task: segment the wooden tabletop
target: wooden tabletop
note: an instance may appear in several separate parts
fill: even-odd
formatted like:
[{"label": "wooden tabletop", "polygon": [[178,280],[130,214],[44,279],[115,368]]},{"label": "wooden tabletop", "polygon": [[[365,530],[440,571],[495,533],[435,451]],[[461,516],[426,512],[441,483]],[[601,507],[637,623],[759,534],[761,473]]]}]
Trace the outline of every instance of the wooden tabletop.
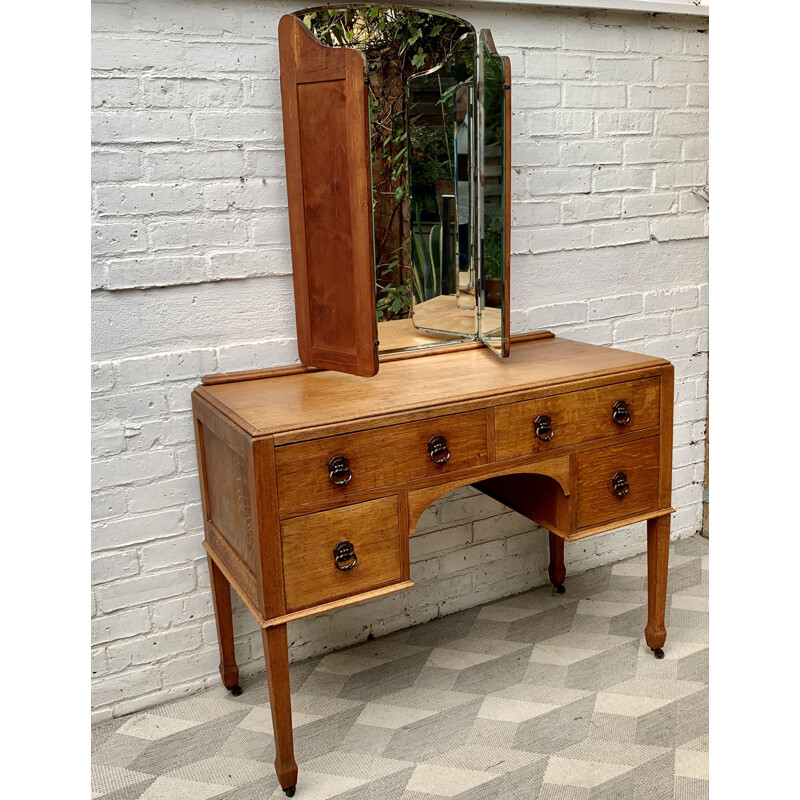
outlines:
[{"label": "wooden tabletop", "polygon": [[623,373],[666,365],[665,359],[555,337],[512,343],[510,358],[501,359],[484,347],[383,363],[376,377],[364,378],[333,371],[321,371],[201,386],[195,390],[253,436],[274,434],[439,406],[517,391]]}]

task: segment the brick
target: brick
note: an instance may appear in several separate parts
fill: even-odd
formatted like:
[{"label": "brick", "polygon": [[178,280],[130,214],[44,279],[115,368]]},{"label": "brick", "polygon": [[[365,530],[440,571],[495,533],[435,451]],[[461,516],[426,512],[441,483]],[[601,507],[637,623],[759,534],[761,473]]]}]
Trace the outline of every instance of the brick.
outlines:
[{"label": "brick", "polygon": [[[527,53],[526,58],[526,70],[525,75],[529,78],[559,80],[572,80],[588,78],[591,74],[592,60],[590,56],[561,53]],[[513,91],[517,91],[515,83]]]},{"label": "brick", "polygon": [[551,225],[559,222],[561,218],[561,203],[557,201],[546,201],[544,202],[528,202],[512,204],[512,233],[514,228],[539,225]]},{"label": "brick", "polygon": [[627,194],[622,199],[622,216],[635,217],[676,213],[678,209],[678,196],[674,193],[647,193],[645,194]]},{"label": "brick", "polygon": [[663,83],[673,82],[684,83],[708,82],[708,61],[660,58],[654,62],[654,77],[656,82]]},{"label": "brick", "polygon": [[102,78],[94,77],[91,82],[91,103],[93,107],[120,108],[135,106],[140,102],[140,95],[139,80],[135,78]]},{"label": "brick", "polygon": [[118,675],[107,677],[93,681],[91,689],[93,708],[100,708],[122,700],[141,696],[160,688],[161,684],[160,676],[155,668],[149,666],[142,669],[128,670]]},{"label": "brick", "polygon": [[216,280],[221,279],[242,278],[256,276],[279,275],[291,275],[291,254],[287,247],[283,250],[257,250],[210,254],[208,258],[208,270],[209,276]]},{"label": "brick", "polygon": [[615,246],[648,241],[650,237],[649,225],[647,220],[621,220],[616,221],[597,223],[592,228],[592,247],[598,247]]},{"label": "brick", "polygon": [[128,392],[95,399],[92,402],[92,419],[99,423],[103,423],[114,420],[122,420],[146,418],[166,411],[166,396],[163,387],[135,392]]},{"label": "brick", "polygon": [[684,106],[687,102],[687,89],[683,86],[651,86],[633,85],[628,88],[628,105],[632,108],[670,108]]},{"label": "brick", "polygon": [[625,43],[624,34],[621,28],[614,26],[595,25],[591,23],[587,25],[567,26],[564,35],[564,48],[568,50],[604,51],[623,51]]},{"label": "brick", "polygon": [[671,311],[678,309],[692,308],[698,306],[699,292],[698,287],[683,287],[655,292],[647,292],[644,298],[645,312],[649,314],[654,312]]},{"label": "brick", "polygon": [[198,477],[194,475],[158,481],[148,485],[130,488],[129,493],[129,508],[132,513],[145,513],[182,505],[189,501],[196,502],[200,494]]},{"label": "brick", "polygon": [[111,553],[93,557],[91,563],[91,577],[93,586],[102,584],[122,578],[133,576],[139,574],[139,563],[135,550],[124,551]]},{"label": "brick", "polygon": [[92,462],[92,489],[107,489],[122,485],[149,480],[171,474],[175,471],[175,460],[172,451],[155,451],[144,453]]},{"label": "brick", "polygon": [[[212,618],[214,613],[212,599],[209,591],[188,596],[162,601],[153,610],[153,625],[158,629],[164,629],[203,619]],[[235,625],[237,634],[242,631],[241,626]],[[256,626],[260,634],[260,627]]]},{"label": "brick", "polygon": [[99,427],[92,431],[92,458],[99,458],[114,455],[122,452],[125,448],[125,442],[124,429],[122,425],[118,423],[112,423]]},{"label": "brick", "polygon": [[205,206],[211,210],[224,211],[238,208],[247,209],[260,209],[274,207],[287,207],[286,184],[283,180],[260,178],[232,183],[215,183],[205,187]]},{"label": "brick", "polygon": [[113,362],[107,362],[103,363],[91,364],[91,389],[92,393],[106,392],[113,388],[115,381],[115,371]]},{"label": "brick", "polygon": [[709,55],[709,36],[707,30],[697,30],[695,31],[686,31],[685,36],[684,52],[688,55]]},{"label": "brick", "polygon": [[91,642],[93,646],[128,638],[141,634],[149,632],[151,628],[150,612],[148,608],[137,608],[100,617],[92,620],[91,627]]},{"label": "brick", "polygon": [[462,547],[471,543],[472,532],[471,526],[467,524],[425,534],[414,535],[409,539],[411,561],[415,562],[446,551]]},{"label": "brick", "polygon": [[263,43],[255,44],[210,42],[186,44],[186,62],[189,69],[194,72],[255,72],[260,77],[279,76],[278,46]]},{"label": "brick", "polygon": [[206,34],[239,33],[239,21],[236,7],[228,7],[221,5],[186,3],[179,0],[137,0],[134,10],[135,26],[138,30],[160,33],[182,34],[189,32],[196,34]]},{"label": "brick", "polygon": [[493,540],[505,539],[533,529],[535,524],[516,512],[511,514],[503,514],[486,519],[478,519],[473,522],[473,542],[478,543],[487,541],[496,544]]},{"label": "brick", "polygon": [[149,152],[144,156],[144,170],[151,181],[167,181],[181,179],[185,180],[238,178],[244,175],[246,169],[244,153],[236,148],[228,150],[177,151]]},{"label": "brick", "polygon": [[561,145],[560,156],[560,161],[563,166],[607,164],[620,164],[622,160],[622,143],[617,141],[580,141],[565,142]]},{"label": "brick", "polygon": [[208,277],[205,259],[199,256],[176,256],[174,257],[139,258],[113,260],[108,263],[107,289],[113,290],[197,283],[205,281]]},{"label": "brick", "polygon": [[125,427],[126,451],[131,452],[149,450],[156,446],[167,446],[194,441],[194,432],[192,419],[190,414],[171,414],[168,419],[160,419],[137,422],[126,422]]},{"label": "brick", "polygon": [[93,182],[98,183],[123,181],[141,179],[143,172],[140,153],[126,151],[122,152],[114,151],[94,151],[91,156],[91,177]]},{"label": "brick", "polygon": [[446,575],[472,568],[480,564],[496,560],[502,557],[504,553],[504,541],[491,541],[471,547],[461,549],[455,552],[444,555],[441,559],[441,566],[442,574]]},{"label": "brick", "polygon": [[585,225],[570,225],[551,228],[541,228],[534,231],[531,238],[531,252],[536,253],[552,252],[564,250],[570,250],[588,248],[591,244],[591,226]]},{"label": "brick", "polygon": [[707,83],[705,84],[692,84],[687,87],[687,105],[691,106],[708,107],[709,103],[709,87]]},{"label": "brick", "polygon": [[255,111],[197,112],[193,115],[196,136],[200,139],[231,141],[253,140],[278,143],[282,141],[282,126],[280,112],[276,110]]},{"label": "brick", "polygon": [[224,372],[260,368],[298,363],[299,359],[296,339],[288,339],[273,340],[252,344],[224,346],[217,349],[218,369]]},{"label": "brick", "polygon": [[591,177],[591,168],[562,168],[555,169],[543,168],[535,170],[529,181],[529,189],[532,195],[536,197],[545,195],[583,193],[590,191]]},{"label": "brick", "polygon": [[528,136],[546,135],[557,136],[561,138],[571,135],[591,134],[593,130],[593,112],[587,111],[562,111],[538,110],[527,113],[522,120],[521,131]]},{"label": "brick", "polygon": [[195,588],[195,574],[191,566],[183,569],[126,579],[99,586],[96,591],[99,604],[104,613],[110,612],[146,603],[153,603],[161,599],[182,594]]},{"label": "brick", "polygon": [[643,299],[641,294],[629,294],[621,296],[590,299],[588,303],[588,319],[591,321],[642,313],[643,307]]},{"label": "brick", "polygon": [[700,193],[708,190],[704,187],[700,189],[684,191],[679,194],[679,208],[680,212],[685,213],[703,212],[709,209],[709,201]]},{"label": "brick", "polygon": [[561,103],[561,84],[543,83],[528,84],[522,83],[514,84],[512,95],[513,108],[522,110],[529,109],[558,107]]},{"label": "brick", "polygon": [[217,646],[174,658],[162,667],[163,680],[165,685],[173,685],[183,681],[191,680],[201,676],[213,676],[219,681],[218,674],[219,652]]},{"label": "brick", "polygon": [[689,335],[678,335],[665,339],[654,340],[646,343],[645,352],[649,355],[661,357],[669,359],[690,356],[696,351],[697,339],[697,334],[691,334]]},{"label": "brick", "polygon": [[92,40],[91,57],[92,70],[136,70],[170,68],[182,63],[184,54],[183,42],[162,40],[152,38],[134,39],[110,38],[96,38]]},{"label": "brick", "polygon": [[624,159],[626,164],[651,163],[676,161],[680,159],[681,149],[684,145],[682,139],[657,139],[650,138],[642,140],[627,140],[623,142]]},{"label": "brick", "polygon": [[695,111],[665,111],[658,114],[655,131],[658,136],[704,135],[708,133],[708,113]]},{"label": "brick", "polygon": [[708,181],[708,165],[704,163],[679,163],[675,164],[657,165],[654,170],[654,183],[657,188],[697,187],[706,185]]},{"label": "brick", "polygon": [[707,227],[707,214],[700,213],[698,214],[681,214],[664,217],[654,218],[651,222],[651,233],[655,240],[660,242],[683,239],[704,238],[708,236]]},{"label": "brick", "polygon": [[94,31],[105,31],[126,30],[130,28],[131,6],[127,3],[103,3],[95,2],[91,4],[91,29]]},{"label": "brick", "polygon": [[626,91],[624,86],[609,86],[593,84],[568,84],[564,84],[564,106],[570,108],[607,108],[624,107],[626,103]]},{"label": "brick", "polygon": [[202,642],[200,627],[195,625],[187,628],[164,632],[118,644],[108,644],[107,651],[109,670],[113,672],[118,672],[130,666],[136,666],[153,663],[169,657],[179,655],[198,648]]},{"label": "brick", "polygon": [[622,197],[608,195],[600,196],[586,195],[571,197],[562,204],[562,218],[565,223],[580,222],[621,217]]},{"label": "brick", "polygon": [[91,499],[91,514],[92,520],[102,520],[122,516],[127,511],[127,501],[125,493],[122,489],[117,489],[109,492],[93,493]]},{"label": "brick", "polygon": [[614,343],[642,339],[653,336],[667,336],[671,330],[671,321],[668,315],[649,315],[640,318],[622,319],[616,322],[614,326]]},{"label": "brick", "polygon": [[92,226],[92,238],[91,249],[93,255],[118,255],[128,253],[142,252],[146,250],[147,244],[144,224],[127,223],[114,223],[96,224]]},{"label": "brick", "polygon": [[251,150],[247,152],[248,173],[259,178],[278,178],[285,181],[285,156],[283,150]]},{"label": "brick", "polygon": [[118,367],[120,385],[133,386],[151,384],[158,384],[162,382],[190,379],[195,380],[204,374],[213,371],[215,367],[214,353],[206,349],[174,353],[162,354],[120,360]]},{"label": "brick", "polygon": [[596,80],[602,82],[621,82],[626,83],[651,80],[653,75],[653,61],[649,58],[596,57],[594,61],[593,75]]},{"label": "brick", "polygon": [[140,516],[133,516],[129,515],[122,519],[110,520],[94,525],[92,531],[92,547],[94,551],[126,547],[139,544],[161,538],[171,537],[183,532],[183,518],[180,509],[171,509],[162,512]]},{"label": "brick", "polygon": [[[653,112],[647,111],[597,111],[596,116],[596,128],[598,136],[613,135],[628,135],[648,133],[652,133],[654,121]],[[668,133],[659,131],[659,135],[669,135]]]},{"label": "brick", "polygon": [[244,97],[244,89],[241,79],[195,78],[154,78],[144,82],[144,100],[146,105],[157,108],[168,107],[198,108],[217,107],[235,107],[241,105]]},{"label": "brick", "polygon": [[677,333],[681,333],[697,329],[707,328],[709,323],[708,306],[682,311],[676,311],[672,316],[672,330]]},{"label": "brick", "polygon": [[147,184],[133,185],[129,184],[122,186],[101,186],[96,189],[96,197],[97,209],[100,216],[115,215],[154,214],[164,212],[187,212],[199,210],[202,206],[202,187],[189,184],[170,185],[160,184]]},{"label": "brick", "polygon": [[640,25],[626,30],[626,50],[634,52],[654,52],[660,54],[677,54],[683,52],[684,42],[684,31]]},{"label": "brick", "polygon": [[245,84],[245,94],[244,105],[251,106],[274,108],[281,106],[280,83],[278,79],[271,79],[251,78]]},{"label": "brick", "polygon": [[247,225],[243,220],[227,218],[180,220],[169,220],[154,222],[146,227],[152,249],[179,249],[210,245],[225,246],[245,244],[248,237]]},{"label": "brick", "polygon": [[650,189],[652,185],[653,170],[648,167],[628,167],[600,166],[592,172],[592,192],[598,192],[617,191],[635,189]]},{"label": "brick", "polygon": [[557,165],[560,160],[558,142],[545,140],[523,140],[513,142],[511,156],[513,165],[527,168],[540,166]]},{"label": "brick", "polygon": [[[167,394],[168,406],[171,414],[180,413],[189,413],[192,411],[191,398],[191,394],[196,384],[196,379],[182,384],[173,384],[167,387]],[[178,472],[186,472],[181,467]],[[181,448],[176,448],[176,456],[178,452]]]},{"label": "brick", "polygon": [[438,577],[440,573],[440,562],[438,557],[416,562],[411,564],[411,580],[416,583],[428,580],[432,580]]},{"label": "brick", "polygon": [[95,112],[92,117],[92,141],[99,143],[135,142],[148,143],[171,142],[185,142],[191,140],[193,136],[189,114],[184,111],[118,110],[112,111]]}]

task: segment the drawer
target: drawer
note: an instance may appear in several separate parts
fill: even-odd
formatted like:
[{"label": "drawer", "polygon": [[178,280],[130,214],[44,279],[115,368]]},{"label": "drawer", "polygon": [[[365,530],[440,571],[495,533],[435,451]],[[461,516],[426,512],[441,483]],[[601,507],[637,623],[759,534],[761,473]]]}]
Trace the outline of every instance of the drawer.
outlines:
[{"label": "drawer", "polygon": [[[660,378],[650,378],[605,386],[495,407],[495,420],[496,458],[502,460],[532,454],[602,438],[658,426],[660,411]],[[550,421],[550,431],[544,430],[537,437],[536,420],[547,416]]]},{"label": "drawer", "polygon": [[[429,477],[487,464],[487,436],[485,411],[481,410],[342,435],[301,443],[281,446],[276,449],[276,464],[280,510],[328,500],[339,501],[353,494],[425,477]],[[430,454],[429,443],[433,437],[442,437],[450,457],[443,463],[434,463],[433,457],[444,460],[446,452]],[[339,475],[331,478],[329,466],[331,459],[346,458],[346,466]],[[334,485],[333,479],[340,481],[342,485]]]},{"label": "drawer", "polygon": [[[581,453],[576,456],[577,486],[577,527],[581,528],[606,522],[657,508],[659,494],[659,436]],[[618,482],[615,493],[615,477]]]},{"label": "drawer", "polygon": [[[281,524],[282,553],[287,613],[402,581],[401,545],[397,497],[389,497],[284,520]],[[340,567],[356,564],[347,570],[337,567],[334,552],[338,545],[351,544],[355,557],[348,557],[344,546],[340,552]]]}]

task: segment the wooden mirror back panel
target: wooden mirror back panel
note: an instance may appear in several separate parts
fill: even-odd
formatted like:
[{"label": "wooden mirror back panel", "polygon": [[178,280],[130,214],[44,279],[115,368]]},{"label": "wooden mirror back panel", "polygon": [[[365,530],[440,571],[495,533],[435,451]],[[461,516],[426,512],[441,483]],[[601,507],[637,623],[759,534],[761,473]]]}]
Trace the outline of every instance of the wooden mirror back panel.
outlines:
[{"label": "wooden mirror back panel", "polygon": [[299,354],[304,364],[369,377],[378,372],[377,329],[375,310],[373,240],[371,199],[371,164],[365,58],[357,50],[329,48],[319,43],[297,17],[286,15],[280,21],[279,32],[284,138]]}]

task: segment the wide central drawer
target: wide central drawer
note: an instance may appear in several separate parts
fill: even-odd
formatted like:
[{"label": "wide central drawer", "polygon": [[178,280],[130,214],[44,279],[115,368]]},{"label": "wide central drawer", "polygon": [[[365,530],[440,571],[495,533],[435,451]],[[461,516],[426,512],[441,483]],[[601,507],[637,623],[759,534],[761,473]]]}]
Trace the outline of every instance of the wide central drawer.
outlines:
[{"label": "wide central drawer", "polygon": [[282,552],[287,613],[385,586],[402,580],[401,546],[397,496],[393,496],[284,520],[281,524]]},{"label": "wide central drawer", "polygon": [[512,404],[498,406],[495,411],[496,458],[502,460],[542,452],[606,437],[611,437],[626,432],[643,430],[658,426],[660,410],[660,378],[649,378],[556,395]]},{"label": "wide central drawer", "polygon": [[340,500],[355,494],[408,481],[479,466],[487,463],[487,435],[485,410],[438,417],[418,422],[406,423],[301,443],[281,446],[276,449],[276,463],[279,503],[282,513],[287,509],[327,500]]}]

